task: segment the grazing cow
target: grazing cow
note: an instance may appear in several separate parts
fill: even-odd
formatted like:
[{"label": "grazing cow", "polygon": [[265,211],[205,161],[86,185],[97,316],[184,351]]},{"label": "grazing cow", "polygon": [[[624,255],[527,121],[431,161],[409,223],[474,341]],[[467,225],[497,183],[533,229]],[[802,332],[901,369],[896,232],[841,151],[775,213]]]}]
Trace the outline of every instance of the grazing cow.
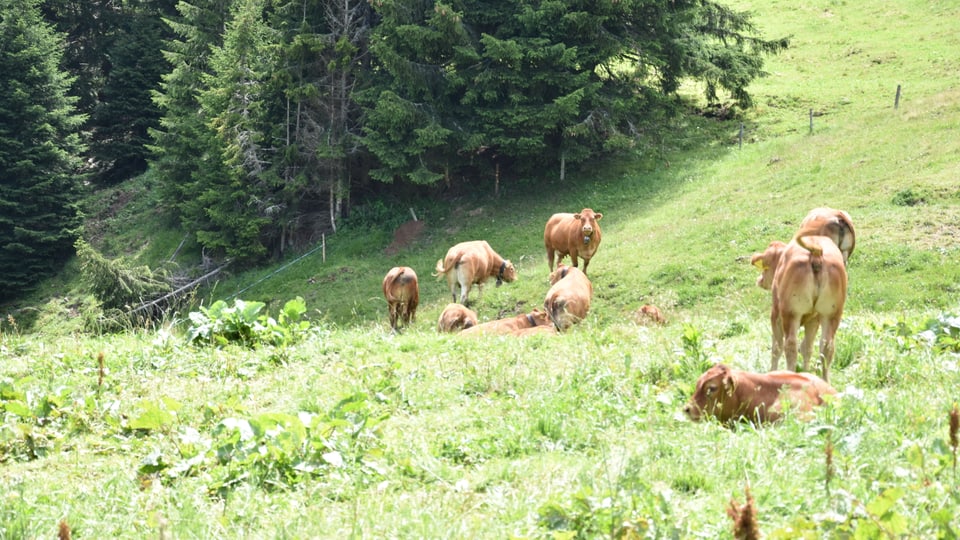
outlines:
[{"label": "grazing cow", "polygon": [[476,313],[461,304],[455,303],[449,303],[442,312],[438,321],[437,328],[438,332],[454,332],[475,326],[478,322]]},{"label": "grazing cow", "polygon": [[[780,419],[786,408],[793,408],[802,413],[809,413],[813,407],[824,403],[823,396],[837,393],[827,382],[813,374],[788,371],[776,371],[765,373],[754,373],[732,368],[723,364],[717,364],[706,371],[697,381],[695,391],[684,411],[692,421],[698,421],[706,417],[713,417],[723,423],[744,419],[756,422],[771,422]],[[810,414],[803,414],[800,418],[808,418]]]},{"label": "grazing cow", "polygon": [[460,334],[467,335],[504,334],[509,334],[517,330],[533,328],[539,326],[550,326],[551,322],[546,313],[538,309],[535,309],[528,314],[521,314],[514,317],[500,319],[480,324],[464,329]]},{"label": "grazing cow", "polygon": [[456,286],[460,284],[460,303],[466,305],[469,291],[472,285],[476,284],[482,297],[482,285],[489,277],[495,277],[497,286],[501,285],[503,281],[512,282],[516,280],[517,274],[513,264],[496,253],[485,240],[463,242],[455,245],[449,249],[444,259],[438,260],[434,275],[438,279],[445,274],[454,303],[457,301]]},{"label": "grazing cow", "polygon": [[794,241],[786,245],[778,241],[771,242],[765,252],[752,255],[752,263],[761,270],[757,285],[772,292],[771,324],[773,339],[771,357],[771,370],[777,370],[780,355],[785,353],[788,370],[796,370],[797,348],[797,334],[800,326],[804,326],[805,334],[800,347],[804,371],[809,370],[809,362],[817,330],[821,327],[820,352],[823,380],[829,380],[829,370],[835,351],[834,338],[842,317],[847,288],[847,275],[841,252],[830,238],[821,236],[805,236],[804,241],[807,248]]},{"label": "grazing cow", "polygon": [[410,322],[415,320],[416,311],[419,301],[419,292],[417,275],[411,267],[393,267],[385,276],[382,286],[384,295],[387,300],[391,327],[394,331],[398,331],[398,321],[402,321],[405,326],[409,326]]},{"label": "grazing cow", "polygon": [[855,245],[855,232],[851,217],[847,212],[824,207],[811,210],[801,223],[800,228],[794,237],[800,245],[804,245],[803,238],[807,236],[824,236],[830,238],[840,250],[843,256],[844,265],[848,263],[849,256],[853,253]]},{"label": "grazing cow", "polygon": [[544,307],[558,331],[564,331],[585,318],[590,307],[593,289],[590,281],[584,273],[578,268],[558,264],[556,269],[550,275],[549,281],[552,285],[545,297]]},{"label": "grazing cow", "polygon": [[589,263],[601,243],[601,230],[598,222],[602,217],[602,213],[595,213],[591,208],[585,208],[576,214],[566,213],[557,213],[552,215],[547,222],[544,231],[544,240],[550,272],[554,270],[554,257],[556,252],[556,263],[560,263],[564,256],[569,255],[572,261],[572,267],[578,267],[578,257],[583,258],[583,270],[585,274]]}]

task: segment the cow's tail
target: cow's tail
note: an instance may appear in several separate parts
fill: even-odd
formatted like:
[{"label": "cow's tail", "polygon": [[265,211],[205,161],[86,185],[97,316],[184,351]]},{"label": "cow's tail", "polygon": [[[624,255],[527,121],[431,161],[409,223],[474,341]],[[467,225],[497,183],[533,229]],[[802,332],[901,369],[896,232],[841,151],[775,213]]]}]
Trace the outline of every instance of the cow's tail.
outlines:
[{"label": "cow's tail", "polygon": [[[456,257],[452,258],[446,257],[438,260],[436,264],[435,271],[432,275],[438,279],[447,274],[451,270],[459,265],[463,254],[459,252]],[[449,266],[445,263],[450,262]]]},{"label": "cow's tail", "polygon": [[446,270],[444,266],[444,259],[439,259],[436,264],[435,272],[432,275],[438,279],[446,273]]},{"label": "cow's tail", "polygon": [[795,236],[795,240],[798,245],[810,252],[813,257],[818,257],[822,256],[822,248],[817,240],[812,243],[809,242],[811,236],[802,234],[803,230]]},{"label": "cow's tail", "polygon": [[809,236],[802,236],[798,234],[795,239],[798,245],[810,252],[810,260],[814,273],[818,273],[822,267],[822,255],[823,249],[819,242],[820,242],[822,237],[818,237],[811,243],[807,242],[813,237]]}]

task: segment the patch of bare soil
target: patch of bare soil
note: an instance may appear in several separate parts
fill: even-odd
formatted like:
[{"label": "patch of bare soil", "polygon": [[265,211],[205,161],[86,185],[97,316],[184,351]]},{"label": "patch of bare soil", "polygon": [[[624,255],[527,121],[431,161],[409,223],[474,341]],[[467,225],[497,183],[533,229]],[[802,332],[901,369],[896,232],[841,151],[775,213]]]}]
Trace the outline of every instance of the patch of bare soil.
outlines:
[{"label": "patch of bare soil", "polygon": [[391,244],[383,252],[389,256],[395,255],[408,247],[416,241],[422,234],[425,228],[425,222],[421,220],[411,220],[402,224],[395,230]]}]

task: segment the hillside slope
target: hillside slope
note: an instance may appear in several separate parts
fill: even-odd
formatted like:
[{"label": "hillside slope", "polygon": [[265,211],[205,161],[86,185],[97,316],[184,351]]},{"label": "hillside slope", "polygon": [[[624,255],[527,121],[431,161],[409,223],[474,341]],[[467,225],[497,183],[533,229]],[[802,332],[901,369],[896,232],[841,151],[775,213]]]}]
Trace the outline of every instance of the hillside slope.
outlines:
[{"label": "hillside slope", "polygon": [[[413,266],[421,278],[423,312],[432,320],[446,302],[446,287],[429,277],[435,263],[454,242],[484,238],[519,267],[520,281],[496,290],[488,286],[483,308],[494,315],[536,303],[543,293],[546,268],[541,229],[551,213],[591,207],[603,214],[604,242],[590,270],[599,287],[598,314],[614,320],[651,301],[676,314],[761,309],[748,257],[775,239],[786,240],[808,209],[826,205],[848,210],[858,227],[858,247],[851,264],[850,310],[897,311],[922,307],[934,309],[955,305],[960,287],[957,247],[960,235],[960,142],[955,127],[960,119],[960,86],[956,77],[960,34],[955,33],[955,8],[944,3],[915,1],[855,6],[828,2],[799,5],[738,2],[738,8],[755,10],[759,28],[768,36],[792,35],[791,49],[767,62],[770,75],[752,87],[755,105],[744,117],[744,144],[738,147],[739,122],[694,118],[677,121],[659,152],[647,152],[638,160],[595,164],[564,182],[541,184],[533,195],[514,192],[509,201],[482,198],[449,200],[416,209],[426,227],[415,243],[395,254],[386,254],[392,231],[349,231],[328,239],[325,264],[317,252],[283,269],[242,274],[218,286],[211,298],[235,294],[276,303],[300,294],[329,320],[343,326],[384,321],[385,312],[378,285],[391,265]],[[407,209],[399,204],[393,215],[406,215]]]},{"label": "hillside slope", "polygon": [[[955,538],[960,530],[960,500],[957,496],[958,366],[958,250],[960,94],[954,26],[960,7],[910,0],[812,3],[750,1],[767,33],[795,35],[793,49],[770,62],[771,75],[754,88],[757,107],[746,114],[744,147],[737,147],[739,123],[694,116],[666,127],[676,135],[638,159],[604,163],[567,181],[544,183],[532,194],[505,182],[513,197],[448,199],[444,204],[408,201],[378,210],[384,223],[401,223],[413,205],[426,229],[404,248],[387,254],[393,226],[344,230],[315,251],[268,269],[239,274],[205,292],[204,302],[222,298],[280,302],[303,295],[314,321],[307,330],[273,333],[249,343],[189,343],[185,313],[171,317],[159,327],[105,335],[0,332],[0,537],[47,538],[61,521],[79,538],[733,538],[729,510],[752,498],[758,527],[764,538]],[[773,239],[786,239],[811,206],[845,207],[857,223],[857,249],[850,261],[850,298],[839,333],[830,381],[840,393],[804,421],[791,413],[778,425],[692,423],[682,412],[700,374],[715,361],[762,372],[770,368],[769,292],[757,288],[749,257]],[[586,207],[603,212],[604,241],[589,267],[596,294],[588,318],[563,335],[473,338],[435,332],[435,320],[450,293],[429,274],[453,242],[482,237],[518,265],[519,281],[487,289],[475,306],[482,320],[539,307],[547,287],[541,227],[552,212]],[[399,335],[389,331],[379,283],[389,266],[411,265],[420,273],[422,306],[416,324]],[[183,235],[169,233],[159,240],[127,227],[139,213],[124,212],[100,230],[131,233],[153,256],[168,257]],[[663,308],[668,325],[637,324],[632,313],[647,301]],[[903,88],[899,108],[892,107],[896,84]]]}]

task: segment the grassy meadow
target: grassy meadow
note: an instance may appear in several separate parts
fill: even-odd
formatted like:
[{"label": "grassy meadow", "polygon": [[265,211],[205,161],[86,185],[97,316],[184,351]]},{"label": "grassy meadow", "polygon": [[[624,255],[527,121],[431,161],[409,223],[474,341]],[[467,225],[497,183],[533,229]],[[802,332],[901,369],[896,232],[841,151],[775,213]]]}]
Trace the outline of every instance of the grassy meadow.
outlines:
[{"label": "grassy meadow", "polygon": [[[756,106],[745,113],[743,146],[738,145],[739,122],[700,117],[675,120],[660,143],[636,159],[597,164],[535,189],[505,183],[511,200],[464,196],[443,202],[400,202],[371,209],[389,229],[346,229],[327,239],[327,248],[272,268],[232,275],[203,294],[205,310],[220,298],[238,311],[266,304],[245,322],[250,345],[208,343],[216,317],[178,314],[157,329],[94,336],[54,322],[27,332],[9,318],[0,337],[0,539],[52,538],[63,521],[76,538],[530,538],[734,538],[729,508],[751,496],[764,538],[957,538],[960,533],[960,480],[949,415],[960,399],[960,61],[960,5],[947,1],[805,2],[737,0],[734,7],[755,11],[757,26],[767,37],[792,36],[790,49],[767,62],[769,75],[751,88]],[[840,394],[807,423],[791,416],[775,426],[691,424],[681,412],[698,376],[716,361],[755,371],[769,369],[769,292],[757,288],[749,257],[775,239],[787,240],[808,210],[819,205],[847,209],[857,226],[857,245],[849,265],[849,294],[831,377]],[[472,306],[485,321],[538,308],[549,285],[541,232],[549,214],[588,207],[602,213],[603,242],[589,269],[595,295],[589,318],[562,336],[468,338],[436,333],[436,319],[450,297],[445,285],[430,276],[436,261],[455,242],[482,238],[517,265],[519,280],[497,288],[490,282]],[[412,266],[420,275],[421,305],[415,325],[401,334],[390,333],[379,283],[394,265]],[[393,256],[383,253],[411,205],[426,225],[423,235]],[[132,211],[101,225],[101,245],[145,234],[130,227],[146,213]],[[181,235],[140,238],[157,259],[175,249]],[[645,302],[659,306],[669,321],[663,327],[644,324],[634,314]]]}]

